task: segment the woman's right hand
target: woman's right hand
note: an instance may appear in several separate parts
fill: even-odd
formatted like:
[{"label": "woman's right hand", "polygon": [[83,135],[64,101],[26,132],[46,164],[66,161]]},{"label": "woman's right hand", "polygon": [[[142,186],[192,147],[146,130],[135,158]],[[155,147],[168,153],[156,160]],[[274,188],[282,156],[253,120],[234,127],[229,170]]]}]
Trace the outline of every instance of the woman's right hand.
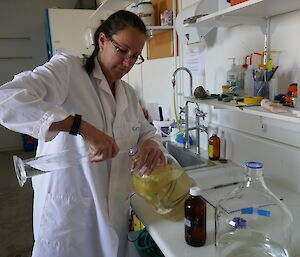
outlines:
[{"label": "woman's right hand", "polygon": [[114,157],[118,154],[119,150],[119,148],[114,139],[110,136],[101,131],[89,123],[84,121],[82,121],[78,132],[83,138],[85,142],[89,147],[90,152],[93,156],[91,160],[89,161],[93,162],[97,162],[106,160]]}]

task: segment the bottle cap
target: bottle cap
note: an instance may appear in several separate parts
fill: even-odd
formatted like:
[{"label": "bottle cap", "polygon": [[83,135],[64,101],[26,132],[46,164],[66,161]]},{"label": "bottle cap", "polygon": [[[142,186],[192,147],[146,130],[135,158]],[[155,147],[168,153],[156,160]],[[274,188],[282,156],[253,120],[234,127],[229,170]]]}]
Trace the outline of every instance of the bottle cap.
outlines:
[{"label": "bottle cap", "polygon": [[190,195],[195,196],[199,196],[201,193],[201,191],[199,187],[191,187],[190,190]]},{"label": "bottle cap", "polygon": [[247,228],[247,220],[244,219],[240,217],[234,217],[232,220],[232,224],[230,221],[230,224],[234,226],[236,228],[243,229]]}]

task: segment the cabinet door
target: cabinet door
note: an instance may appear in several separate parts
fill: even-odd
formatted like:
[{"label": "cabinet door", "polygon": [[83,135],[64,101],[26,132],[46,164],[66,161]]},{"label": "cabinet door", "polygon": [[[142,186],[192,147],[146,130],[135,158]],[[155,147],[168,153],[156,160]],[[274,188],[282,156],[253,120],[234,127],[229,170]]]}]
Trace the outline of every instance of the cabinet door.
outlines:
[{"label": "cabinet door", "polygon": [[[156,59],[160,58],[173,57],[174,55],[173,31],[171,30],[167,30],[169,31],[164,31],[159,33],[155,33],[153,38],[149,39],[147,42],[147,55],[148,59]],[[160,15],[164,10],[173,10],[172,0],[154,0],[150,1],[152,2],[155,12],[155,25],[157,26],[161,26]],[[172,14],[175,15],[177,14]]]}]

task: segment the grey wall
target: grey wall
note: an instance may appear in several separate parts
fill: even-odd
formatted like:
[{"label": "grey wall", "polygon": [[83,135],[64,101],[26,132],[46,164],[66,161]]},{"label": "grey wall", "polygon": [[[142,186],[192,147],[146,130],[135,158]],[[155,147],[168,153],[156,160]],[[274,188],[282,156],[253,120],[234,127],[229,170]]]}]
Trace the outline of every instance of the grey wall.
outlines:
[{"label": "grey wall", "polygon": [[[25,0],[0,0],[0,85],[1,85],[12,79],[15,74],[27,70],[31,70],[35,67],[47,61],[46,39],[46,35],[44,27],[45,13],[45,9],[50,7],[69,8],[73,8],[79,4],[76,0]],[[0,150],[13,149],[22,148],[21,137],[19,134],[9,131],[0,125]]]}]

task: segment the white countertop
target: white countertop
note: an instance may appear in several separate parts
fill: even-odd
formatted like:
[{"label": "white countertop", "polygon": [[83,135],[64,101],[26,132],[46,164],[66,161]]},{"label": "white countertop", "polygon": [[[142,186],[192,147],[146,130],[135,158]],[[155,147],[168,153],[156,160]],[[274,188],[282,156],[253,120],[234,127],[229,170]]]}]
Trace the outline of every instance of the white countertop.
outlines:
[{"label": "white countertop", "polygon": [[[183,220],[176,221],[168,219],[156,213],[152,207],[136,194],[131,199],[131,205],[136,214],[146,227],[148,231],[166,257],[212,257],[216,256],[214,242],[215,240],[214,235],[215,231],[214,222],[214,208],[207,204],[207,237],[206,244],[201,247],[192,247],[186,244],[184,236],[184,229]],[[226,164],[220,164],[211,167],[190,171],[188,173],[202,189],[202,191],[210,192],[210,199],[214,201],[231,191],[236,185],[229,186],[213,190],[205,190],[219,184],[226,184],[230,182],[241,181],[243,177],[243,168],[230,162]],[[285,188],[280,187],[276,182],[266,179],[266,183],[270,190],[276,194],[279,198],[283,198],[285,203],[292,213],[294,218],[294,224],[293,239],[291,249],[291,257],[300,257],[300,221],[296,218],[300,217],[300,194],[292,192]]]}]

